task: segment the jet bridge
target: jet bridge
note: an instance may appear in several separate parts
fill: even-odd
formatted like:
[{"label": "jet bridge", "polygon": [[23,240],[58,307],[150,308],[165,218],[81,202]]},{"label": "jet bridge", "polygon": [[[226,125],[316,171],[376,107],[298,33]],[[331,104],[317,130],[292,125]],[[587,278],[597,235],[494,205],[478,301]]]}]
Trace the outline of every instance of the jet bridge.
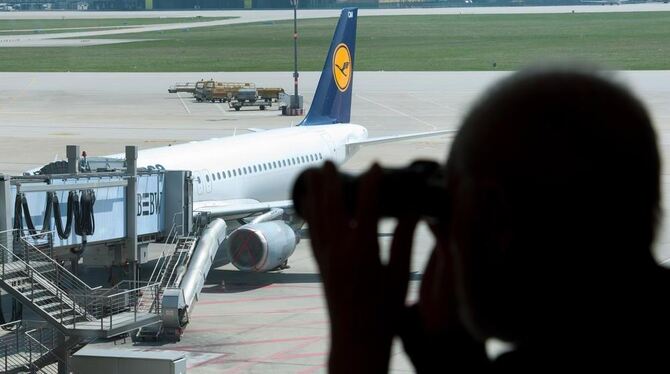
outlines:
[{"label": "jet bridge", "polygon": [[[52,247],[48,249],[50,255],[59,260],[73,260],[74,264],[83,257],[83,264],[106,266],[130,266],[133,274],[136,266],[148,260],[147,243],[164,240],[171,229],[178,230],[180,235],[186,234],[192,230],[192,201],[190,171],[137,170],[133,162],[110,159],[104,162],[100,160],[83,161],[73,157],[64,165],[69,169],[64,173],[63,162],[56,162],[42,168],[40,174],[11,177],[0,175],[0,231],[17,230],[27,235],[49,234],[53,236]],[[127,161],[136,159],[136,147],[127,147]],[[68,154],[79,155],[78,147],[74,150]]]},{"label": "jet bridge", "polygon": [[[224,220],[195,220],[192,207],[192,183],[190,171],[165,170],[160,167],[141,169],[136,168],[137,147],[126,147],[126,159],[93,158],[81,159],[78,146],[68,146],[68,161],[57,161],[43,167],[37,172],[16,176],[0,175],[0,242],[2,260],[0,287],[40,316],[55,328],[70,336],[101,336],[108,337],[138,329],[132,336],[142,339],[165,337],[178,340],[187,324],[218,250],[222,248],[228,232]],[[85,265],[129,269],[128,277],[110,289],[91,287],[77,276],[77,264],[81,261]],[[161,242],[165,250],[155,264],[147,281],[140,281],[139,266],[151,260],[148,251],[149,243]],[[69,271],[61,265],[70,260],[72,267]]]}]

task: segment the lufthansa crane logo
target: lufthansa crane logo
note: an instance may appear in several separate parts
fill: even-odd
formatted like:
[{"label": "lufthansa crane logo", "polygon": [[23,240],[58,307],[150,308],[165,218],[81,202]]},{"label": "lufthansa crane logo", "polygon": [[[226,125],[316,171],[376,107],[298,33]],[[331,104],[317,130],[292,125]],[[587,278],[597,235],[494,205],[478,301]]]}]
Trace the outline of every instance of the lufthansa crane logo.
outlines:
[{"label": "lufthansa crane logo", "polygon": [[352,64],[350,52],[346,44],[342,43],[335,48],[333,55],[333,74],[334,80],[339,90],[343,92],[347,90],[351,81]]}]

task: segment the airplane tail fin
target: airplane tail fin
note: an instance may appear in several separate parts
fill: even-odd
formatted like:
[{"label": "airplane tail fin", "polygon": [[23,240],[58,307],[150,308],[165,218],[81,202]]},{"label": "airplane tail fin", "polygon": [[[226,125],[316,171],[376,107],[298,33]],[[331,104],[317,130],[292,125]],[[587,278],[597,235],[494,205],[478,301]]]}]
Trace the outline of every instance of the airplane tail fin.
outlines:
[{"label": "airplane tail fin", "polygon": [[339,123],[349,123],[350,117],[356,32],[357,22],[357,8],[343,8],[330,47],[311,107],[307,115],[299,125],[306,126],[323,125]]}]

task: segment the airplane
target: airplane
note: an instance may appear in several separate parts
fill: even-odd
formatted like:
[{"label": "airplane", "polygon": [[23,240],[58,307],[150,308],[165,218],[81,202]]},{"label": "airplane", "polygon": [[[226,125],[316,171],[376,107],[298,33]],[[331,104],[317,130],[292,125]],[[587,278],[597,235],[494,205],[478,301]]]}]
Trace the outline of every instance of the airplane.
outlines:
[{"label": "airplane", "polygon": [[[284,267],[293,253],[300,238],[299,232],[304,223],[293,214],[290,193],[294,180],[304,169],[321,165],[328,159],[339,166],[350,159],[361,146],[453,133],[454,129],[383,137],[369,138],[367,128],[350,122],[350,117],[357,20],[357,8],[344,8],[341,13],[309,112],[297,126],[270,130],[251,129],[251,133],[229,137],[187,143],[139,151],[137,165],[175,170],[191,170],[194,188],[194,213],[207,213],[210,217],[223,218],[232,230],[219,250],[215,262],[219,266],[230,262],[242,271],[264,272]],[[106,157],[123,158],[123,153]]]}]

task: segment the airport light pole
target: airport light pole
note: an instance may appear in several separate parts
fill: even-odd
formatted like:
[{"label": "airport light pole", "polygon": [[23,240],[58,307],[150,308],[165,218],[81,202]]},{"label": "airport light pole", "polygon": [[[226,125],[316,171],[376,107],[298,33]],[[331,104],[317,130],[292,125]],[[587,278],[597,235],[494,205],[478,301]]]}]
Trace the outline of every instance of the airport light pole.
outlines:
[{"label": "airport light pole", "polygon": [[293,35],[294,43],[294,75],[293,73],[294,81],[294,94],[292,98],[290,107],[292,115],[302,115],[302,106],[299,99],[298,88],[298,80],[299,76],[297,58],[298,60],[297,43],[298,36],[297,27],[297,14],[298,0],[291,0],[294,9],[294,31]]}]

